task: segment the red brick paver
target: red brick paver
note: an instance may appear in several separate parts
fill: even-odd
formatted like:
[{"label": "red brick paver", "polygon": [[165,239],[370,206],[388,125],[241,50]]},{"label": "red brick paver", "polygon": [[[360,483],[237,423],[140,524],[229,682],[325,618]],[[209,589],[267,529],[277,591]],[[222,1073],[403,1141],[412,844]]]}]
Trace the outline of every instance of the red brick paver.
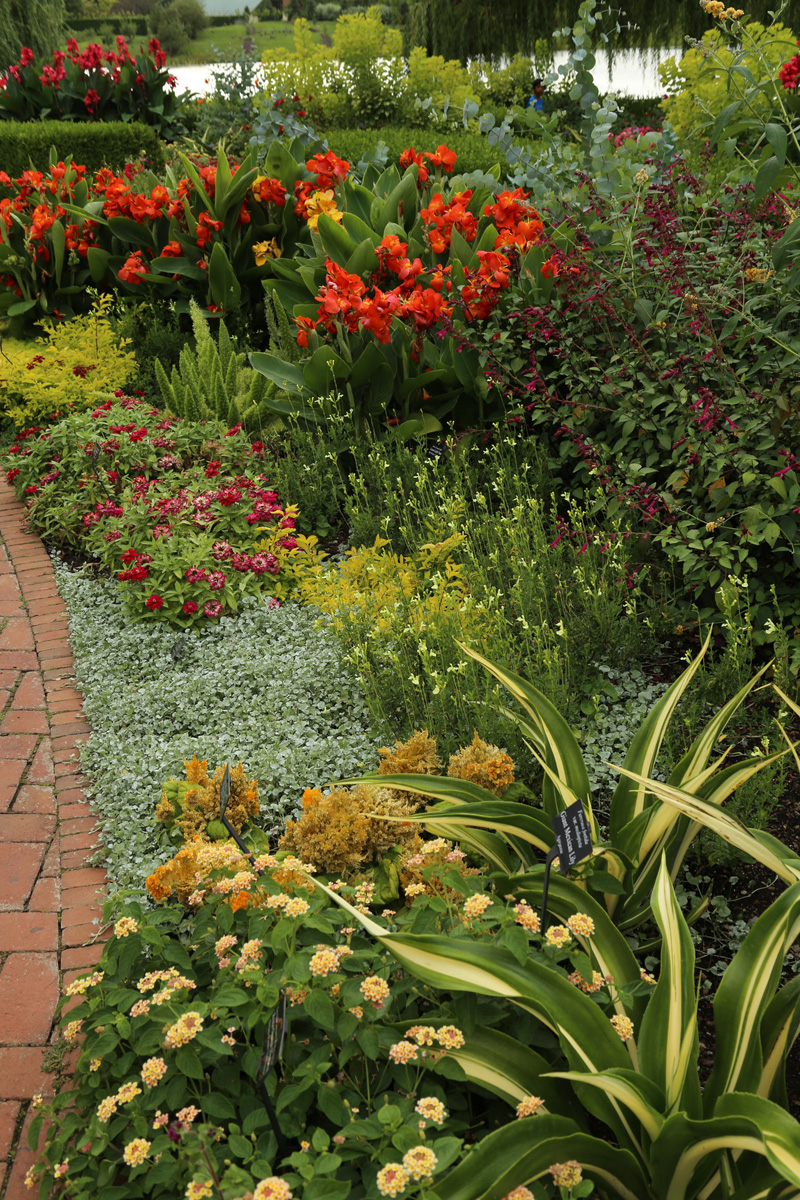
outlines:
[{"label": "red brick paver", "polygon": [[79,754],[91,728],[83,718],[81,693],[75,689],[65,607],[57,592],[53,570],[39,539],[24,528],[23,509],[8,486],[0,482],[0,1200],[17,1200],[31,1193],[24,1187],[24,1176],[33,1159],[25,1133],[32,1118],[31,1099],[35,1094],[52,1095],[52,1078],[42,1070],[45,1050],[53,1037],[59,989],[99,960],[105,933],[101,924],[105,872],[91,864],[97,849],[96,820],[85,796],[86,782],[80,773]]}]

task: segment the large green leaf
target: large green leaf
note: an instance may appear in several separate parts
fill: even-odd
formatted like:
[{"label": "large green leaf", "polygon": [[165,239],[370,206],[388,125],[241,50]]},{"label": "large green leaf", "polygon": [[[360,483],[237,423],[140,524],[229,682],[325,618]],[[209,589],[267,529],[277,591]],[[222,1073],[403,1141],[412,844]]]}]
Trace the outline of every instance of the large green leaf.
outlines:
[{"label": "large green leaf", "polygon": [[276,383],[278,387],[291,395],[295,395],[310,399],[310,394],[305,382],[302,370],[294,364],[288,363],[272,354],[266,353],[250,353],[249,358],[251,364],[254,369]]},{"label": "large green leaf", "polygon": [[[529,1012],[557,1035],[570,1067],[578,1071],[592,1073],[609,1068],[630,1067],[631,1058],[611,1024],[596,1004],[555,971],[532,959],[522,965],[508,952],[497,947],[452,939],[444,936],[390,933],[322,883],[314,882],[357,921],[412,974],[425,983],[444,991],[469,992],[511,1000]],[[619,1140],[642,1152],[638,1128],[622,1105],[612,1097],[587,1089],[580,1095],[584,1106],[611,1126]]]},{"label": "large green leaf", "polygon": [[694,1120],[679,1112],[668,1119],[652,1148],[651,1158],[653,1183],[661,1200],[696,1200],[704,1185],[713,1174],[724,1152],[729,1150],[735,1157],[747,1152],[764,1156],[778,1176],[800,1188],[800,1125],[780,1107],[758,1096],[730,1092],[718,1099],[712,1119]]},{"label": "large green leaf", "polygon": [[567,1080],[598,1088],[616,1099],[631,1111],[650,1139],[655,1140],[664,1122],[663,1111],[665,1104],[663,1093],[653,1082],[640,1073],[628,1070],[608,1070],[591,1075],[575,1072],[551,1072],[551,1078]]},{"label": "large green leaf", "polygon": [[349,378],[351,370],[351,364],[347,363],[330,345],[323,345],[318,348],[304,364],[303,369],[303,378],[308,389],[317,396],[324,397],[335,389],[335,381]]},{"label": "large green leaf", "polygon": [[636,782],[643,777],[645,782],[651,775],[667,729],[678,703],[698,669],[707,650],[712,633],[711,629],[698,655],[661,698],[646,717],[634,736],[623,763],[625,769],[612,797],[610,819],[610,840],[616,844],[619,833],[646,808],[647,789],[642,782]]},{"label": "large green leaf", "polygon": [[227,313],[235,311],[239,306],[241,298],[241,285],[238,278],[231,265],[224,247],[221,242],[216,242],[213,246],[209,260],[208,275],[211,293],[214,303],[222,308]]},{"label": "large green leaf", "polygon": [[388,222],[397,222],[402,224],[406,230],[411,228],[416,218],[418,200],[416,167],[412,166],[408,169],[403,177],[387,198],[381,209],[375,224],[376,230],[381,234]]},{"label": "large green leaf", "polygon": [[492,1092],[514,1107],[527,1096],[536,1095],[543,1099],[548,1112],[583,1120],[582,1111],[570,1089],[553,1076],[551,1065],[539,1054],[516,1039],[497,1030],[482,1026],[475,1026],[470,1032],[465,1045],[457,1050],[448,1050],[448,1055],[459,1063],[470,1080]]},{"label": "large green leaf", "polygon": [[325,254],[340,266],[344,268],[357,248],[357,243],[342,226],[328,215],[323,213],[319,218],[317,229]]},{"label": "large green leaf", "polygon": [[698,1117],[702,1110],[698,1070],[699,1044],[697,1026],[697,1008],[694,977],[695,955],[693,940],[676,899],[665,861],[662,861],[652,899],[653,912],[662,936],[662,949],[659,979],[643,1017],[637,1045],[640,1071],[658,1086],[664,1094],[666,1115],[682,1110]]},{"label": "large green leaf", "polygon": [[55,221],[51,227],[50,232],[54,253],[54,267],[56,283],[60,284],[62,276],[65,257],[66,241],[66,236],[63,224],[59,221]]},{"label": "large green leaf", "polygon": [[[612,978],[616,986],[638,982],[640,978],[640,967],[627,941],[602,906],[577,883],[565,876],[553,873],[550,879],[548,891],[548,912],[563,923],[578,913],[584,913],[594,921],[595,932],[586,942],[587,953],[602,976]],[[540,908],[543,891],[544,868],[540,868],[538,872],[520,875],[495,877],[495,890],[502,895],[511,894],[528,902],[537,912]],[[644,1013],[646,997],[634,999],[633,1016],[635,1022],[639,1022]]]},{"label": "large green leaf", "polygon": [[105,278],[110,258],[110,254],[106,251],[98,247],[89,247],[87,253],[87,260],[92,278],[95,283],[101,283]]},{"label": "large green leaf", "polygon": [[786,953],[800,932],[800,882],[786,890],[756,921],[724,974],[714,1000],[716,1038],[714,1067],[704,1092],[705,1110],[709,1113],[717,1098],[727,1092],[756,1092],[761,1084],[764,1064],[762,1045],[762,1021],[779,985]]},{"label": "large green leaf", "polygon": [[107,225],[112,234],[121,242],[126,249],[122,252],[127,252],[127,247],[132,245],[146,248],[152,251],[156,249],[153,233],[151,231],[151,224],[144,226],[129,218],[123,217],[113,217],[108,219]]},{"label": "large green leaf", "polygon": [[[572,794],[580,798],[586,806],[590,806],[590,785],[587,770],[578,744],[567,722],[547,697],[521,677],[497,665],[476,651],[460,643],[461,650],[483,665],[502,684],[524,709],[538,733],[540,742],[537,748],[556,776],[568,786]],[[547,778],[543,790],[544,809],[548,817],[552,818],[566,805],[559,799],[556,788],[551,779]]]},{"label": "large green leaf", "polygon": [[757,1093],[788,1109],[785,1078],[786,1072],[786,1058],[800,1032],[800,974],[781,988],[767,1009],[761,1023],[761,1042],[763,1066]]},{"label": "large green leaf", "polygon": [[546,1175],[552,1163],[579,1160],[584,1175],[596,1181],[603,1196],[618,1197],[622,1200],[642,1200],[650,1194],[648,1181],[633,1155],[580,1132],[571,1122],[559,1116],[541,1115],[512,1123],[490,1134],[445,1177],[435,1182],[437,1200],[500,1200],[516,1187],[525,1186]]},{"label": "large green leaf", "polygon": [[692,820],[710,829],[743,852],[769,868],[789,885],[800,881],[800,861],[788,848],[767,834],[747,828],[734,817],[698,796],[653,779],[641,776],[622,767],[613,766],[615,770],[637,782],[659,799],[674,807]]}]

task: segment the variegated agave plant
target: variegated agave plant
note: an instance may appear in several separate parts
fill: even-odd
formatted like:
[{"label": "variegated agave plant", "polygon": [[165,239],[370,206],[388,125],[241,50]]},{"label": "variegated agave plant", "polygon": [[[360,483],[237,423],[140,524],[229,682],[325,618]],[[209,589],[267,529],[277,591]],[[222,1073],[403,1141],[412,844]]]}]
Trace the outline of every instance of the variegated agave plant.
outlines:
[{"label": "variegated agave plant", "polygon": [[[529,1012],[559,1038],[561,1059],[551,1064],[527,1046],[498,1031],[476,1026],[455,1055],[469,1079],[514,1105],[535,1094],[546,1102],[537,1116],[513,1121],[485,1137],[455,1168],[431,1183],[437,1200],[497,1200],[545,1175],[552,1164],[576,1159],[602,1200],[788,1200],[800,1196],[800,1125],[786,1112],[785,1061],[800,1028],[800,977],[780,987],[784,955],[800,933],[800,883],[789,887],[755,923],[722,979],[715,998],[716,1050],[713,1071],[703,1087],[699,1079],[695,945],[674,894],[666,852],[662,854],[650,903],[663,940],[660,978],[649,996],[632,996],[627,1012],[620,998],[616,1015],[633,1018],[633,1034],[623,1042],[600,1007],[556,969],[531,958],[522,963],[504,948],[465,939],[392,933],[325,888],[412,975],[446,993],[472,993],[500,998]],[[576,882],[561,878],[551,894],[553,910],[562,918],[582,910],[596,922],[592,937],[578,939],[601,973],[614,975],[618,991],[639,981],[639,967],[625,939],[607,913]],[[587,1112],[607,1128],[606,1138],[587,1133]],[[533,885],[520,894],[539,899]]]},{"label": "variegated agave plant", "polygon": [[367,776],[346,782],[375,783],[409,791],[437,802],[411,818],[437,836],[449,837],[482,854],[495,870],[519,884],[531,882],[541,871],[541,856],[555,843],[550,819],[578,799],[582,800],[593,832],[593,857],[575,871],[585,895],[595,899],[623,931],[633,929],[652,916],[650,898],[662,858],[673,882],[694,837],[704,825],[790,884],[800,881],[800,859],[779,841],[764,832],[748,828],[721,807],[737,788],[794,747],[766,757],[725,766],[728,750],[713,758],[722,733],[767,669],[763,668],[706,724],[664,784],[651,777],[666,732],[680,700],[698,670],[709,644],[710,633],[698,655],[659,700],[636,732],[619,772],[621,776],[611,800],[608,839],[601,840],[592,802],[588,772],[578,742],[564,717],[543,694],[521,677],[502,668],[465,646],[461,649],[486,667],[518,703],[523,712],[502,711],[520,727],[543,772],[541,806],[500,799],[473,782],[434,776]]}]

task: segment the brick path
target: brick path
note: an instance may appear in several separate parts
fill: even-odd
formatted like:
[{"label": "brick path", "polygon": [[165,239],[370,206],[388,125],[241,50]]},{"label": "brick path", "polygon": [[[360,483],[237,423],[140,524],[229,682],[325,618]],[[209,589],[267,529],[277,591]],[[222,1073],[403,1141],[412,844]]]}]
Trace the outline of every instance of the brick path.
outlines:
[{"label": "brick path", "polygon": [[30,1098],[36,1093],[52,1094],[52,1076],[41,1071],[46,1048],[53,1039],[54,1013],[60,987],[99,959],[105,930],[101,933],[103,870],[86,865],[96,844],[95,819],[86,800],[77,757],[79,744],[86,740],[90,728],[83,717],[81,694],[74,688],[66,609],[58,595],[51,563],[38,537],[24,530],[22,507],[7,484],[0,481],[0,1200],[29,1200],[23,1177],[34,1158],[27,1146]]}]

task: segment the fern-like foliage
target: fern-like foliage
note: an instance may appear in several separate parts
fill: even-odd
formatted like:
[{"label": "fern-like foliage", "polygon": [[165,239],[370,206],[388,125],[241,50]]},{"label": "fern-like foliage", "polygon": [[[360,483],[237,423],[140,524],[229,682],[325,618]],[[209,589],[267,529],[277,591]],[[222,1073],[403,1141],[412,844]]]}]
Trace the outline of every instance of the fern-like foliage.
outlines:
[{"label": "fern-like foliage", "polygon": [[[155,364],[155,374],[164,404],[168,410],[191,422],[218,418],[232,426],[241,421],[248,430],[260,430],[274,419],[263,402],[271,383],[248,365],[246,353],[238,351],[223,321],[219,322],[217,340],[212,337],[207,320],[196,302],[192,300],[190,309],[195,342],[194,349],[186,347],[182,350],[178,367],[173,367],[170,377],[159,359]],[[283,313],[284,324],[281,328],[281,336],[290,331],[288,317]]]}]

